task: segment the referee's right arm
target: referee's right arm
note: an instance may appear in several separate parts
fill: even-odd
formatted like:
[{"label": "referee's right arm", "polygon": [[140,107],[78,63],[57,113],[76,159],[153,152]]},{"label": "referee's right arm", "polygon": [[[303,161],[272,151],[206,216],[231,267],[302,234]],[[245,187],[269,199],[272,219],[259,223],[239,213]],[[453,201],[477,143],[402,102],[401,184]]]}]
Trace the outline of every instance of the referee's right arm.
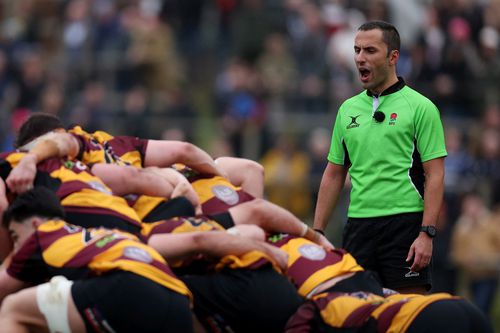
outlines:
[{"label": "referee's right arm", "polygon": [[313,228],[323,230],[326,228],[333,210],[337,203],[341,191],[344,185],[347,173],[347,167],[341,165],[328,162],[322,177],[317,200],[314,219]]}]

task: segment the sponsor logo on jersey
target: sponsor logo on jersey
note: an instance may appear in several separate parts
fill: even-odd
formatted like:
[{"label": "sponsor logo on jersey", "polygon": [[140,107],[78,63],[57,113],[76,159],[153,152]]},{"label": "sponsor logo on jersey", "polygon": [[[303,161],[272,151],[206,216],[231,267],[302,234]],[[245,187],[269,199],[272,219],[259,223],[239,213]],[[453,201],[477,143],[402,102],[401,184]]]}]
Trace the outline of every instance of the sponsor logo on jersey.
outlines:
[{"label": "sponsor logo on jersey", "polygon": [[351,119],[351,123],[345,128],[349,129],[359,127],[360,125],[361,124],[357,123],[357,118],[361,116],[359,115],[355,116],[349,116]]},{"label": "sponsor logo on jersey", "polygon": [[233,189],[227,186],[223,185],[216,185],[211,188],[212,192],[213,193],[215,197],[229,205],[234,205],[238,203],[239,201],[239,197],[236,191]]},{"label": "sponsor logo on jersey", "polygon": [[73,161],[68,160],[63,163],[64,167],[73,171],[83,171],[87,170],[87,166],[83,163],[80,161],[73,162]]},{"label": "sponsor logo on jersey", "polygon": [[392,113],[390,116],[389,125],[395,125],[397,118],[398,117],[397,113]]},{"label": "sponsor logo on jersey", "polygon": [[299,253],[304,257],[310,260],[317,261],[323,260],[326,256],[326,251],[321,247],[317,245],[311,244],[304,244],[298,248]]},{"label": "sponsor logo on jersey", "polygon": [[272,243],[276,243],[288,236],[289,235],[285,233],[281,233],[279,234],[274,234],[268,237],[268,241]]},{"label": "sponsor logo on jersey", "polygon": [[145,250],[141,248],[129,246],[124,249],[124,256],[132,259],[138,261],[146,263],[150,263],[154,260],[153,259],[149,253]]}]

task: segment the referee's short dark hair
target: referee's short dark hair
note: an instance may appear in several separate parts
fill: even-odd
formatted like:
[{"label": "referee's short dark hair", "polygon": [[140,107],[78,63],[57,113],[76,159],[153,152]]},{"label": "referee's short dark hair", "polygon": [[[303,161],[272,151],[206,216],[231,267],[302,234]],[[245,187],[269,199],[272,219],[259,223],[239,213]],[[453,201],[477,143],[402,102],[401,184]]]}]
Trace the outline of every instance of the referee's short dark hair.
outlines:
[{"label": "referee's short dark hair", "polygon": [[43,186],[39,186],[32,189],[17,196],[9,206],[4,213],[2,224],[7,228],[13,220],[17,221],[21,221],[34,216],[49,218],[59,218],[64,219],[65,215],[63,208],[60,203],[59,199],[54,192]]},{"label": "referee's short dark hair", "polygon": [[399,33],[394,25],[384,21],[371,21],[361,25],[358,29],[358,31],[367,31],[377,29],[381,30],[383,34],[383,41],[388,47],[388,54],[393,50],[400,51],[400,47],[401,43]]},{"label": "referee's short dark hair", "polygon": [[64,128],[64,126],[60,119],[56,116],[51,114],[38,112],[34,114],[29,117],[27,121],[23,124],[19,130],[17,138],[15,142],[15,147],[18,148],[47,133],[57,129]]}]

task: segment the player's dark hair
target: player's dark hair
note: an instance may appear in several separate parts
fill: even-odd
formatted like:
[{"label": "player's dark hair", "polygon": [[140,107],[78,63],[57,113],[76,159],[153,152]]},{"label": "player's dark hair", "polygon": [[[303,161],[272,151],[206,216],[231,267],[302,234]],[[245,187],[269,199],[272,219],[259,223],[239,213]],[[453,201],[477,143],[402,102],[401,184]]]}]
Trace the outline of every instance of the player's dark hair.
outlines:
[{"label": "player's dark hair", "polygon": [[12,220],[21,221],[34,216],[38,216],[48,218],[59,218],[64,219],[65,215],[64,211],[56,194],[45,187],[39,186],[32,189],[17,196],[9,206],[4,213],[2,224],[8,228]]},{"label": "player's dark hair", "polygon": [[51,114],[43,113],[35,113],[29,117],[27,121],[22,125],[20,129],[15,143],[15,147],[18,148],[47,133],[60,128],[65,128],[61,121],[57,116]]},{"label": "player's dark hair", "polygon": [[388,49],[388,55],[393,50],[399,51],[401,43],[399,33],[395,27],[395,26],[389,23],[382,21],[371,21],[361,25],[358,29],[358,31],[368,31],[378,29],[382,31],[383,37],[382,35],[383,42],[387,45]]}]

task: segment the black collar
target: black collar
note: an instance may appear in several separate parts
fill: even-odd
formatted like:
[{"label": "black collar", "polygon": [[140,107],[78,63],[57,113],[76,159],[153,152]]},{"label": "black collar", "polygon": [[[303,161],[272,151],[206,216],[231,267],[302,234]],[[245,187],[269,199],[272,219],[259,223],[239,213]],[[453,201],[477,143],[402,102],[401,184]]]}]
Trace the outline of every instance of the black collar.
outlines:
[{"label": "black collar", "polygon": [[377,96],[378,95],[375,95],[369,90],[366,91],[367,95],[371,97],[375,96],[378,97],[391,94],[396,92],[400,90],[406,85],[404,80],[402,77],[398,77],[398,82],[397,82],[383,91],[382,93]]}]

